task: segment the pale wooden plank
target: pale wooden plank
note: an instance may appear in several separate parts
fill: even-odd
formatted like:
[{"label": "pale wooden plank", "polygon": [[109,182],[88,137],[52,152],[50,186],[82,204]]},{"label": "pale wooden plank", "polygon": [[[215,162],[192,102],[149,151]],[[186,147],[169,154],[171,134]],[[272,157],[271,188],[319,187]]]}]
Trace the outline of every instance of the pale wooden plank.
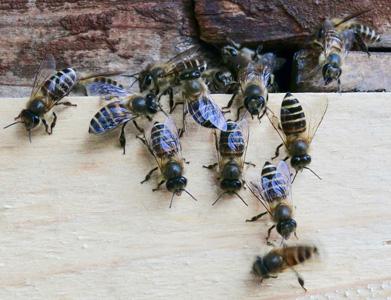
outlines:
[{"label": "pale wooden plank", "polygon": [[[391,296],[390,255],[391,226],[389,196],[390,189],[391,109],[390,94],[328,94],[330,103],[328,112],[313,142],[311,167],[324,179],[320,182],[309,171],[298,175],[293,191],[300,241],[313,241],[321,245],[323,259],[297,268],[305,279],[308,293],[304,295],[292,271],[281,274],[278,279],[266,280],[261,286],[249,273],[255,256],[267,250],[264,240],[270,222],[260,221],[255,224],[246,224],[244,220],[261,211],[261,207],[248,191],[241,192],[249,207],[234,197],[225,197],[215,207],[210,205],[218,197],[214,173],[202,168],[203,164],[213,163],[215,158],[212,133],[201,128],[189,138],[183,138],[183,155],[192,162],[186,166],[188,190],[198,198],[198,203],[186,195],[176,198],[172,209],[168,209],[170,194],[164,191],[152,193],[156,177],[143,185],[139,183],[154,165],[153,160],[139,141],[133,138],[137,132],[129,125],[127,154],[123,156],[117,140],[119,131],[100,137],[87,134],[90,119],[103,104],[96,98],[71,98],[78,108],[56,108],[59,119],[53,135],[48,137],[42,128],[33,132],[31,145],[22,126],[14,126],[0,132],[1,161],[0,174],[1,189],[0,220],[0,299],[289,299],[311,299],[368,298],[384,298]],[[257,170],[271,157],[280,139],[265,117],[260,125],[252,120],[248,159],[257,164]],[[0,99],[3,111],[2,126],[9,124],[24,105],[27,99]],[[270,96],[270,107],[280,104],[284,94],[274,94]],[[299,99],[316,98],[323,94],[296,94]],[[225,104],[230,96],[215,96],[219,104]],[[272,239],[280,241],[275,233]]]}]

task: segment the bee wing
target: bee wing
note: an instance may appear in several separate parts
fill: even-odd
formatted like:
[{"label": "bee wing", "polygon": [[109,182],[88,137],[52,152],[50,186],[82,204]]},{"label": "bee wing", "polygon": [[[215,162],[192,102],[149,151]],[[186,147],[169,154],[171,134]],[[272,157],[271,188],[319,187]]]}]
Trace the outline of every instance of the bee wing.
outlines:
[{"label": "bee wing", "polygon": [[175,64],[176,64],[184,60],[188,59],[194,55],[200,49],[200,45],[196,45],[180,53],[169,60],[168,62]]},{"label": "bee wing", "polygon": [[[244,152],[243,156],[241,158],[241,163],[244,164],[247,150],[249,138],[249,130],[248,121],[247,123],[246,119],[242,119],[238,124],[239,127],[242,134],[244,144],[244,148],[243,152]],[[237,139],[237,135],[236,137],[231,134],[229,136],[229,144],[234,144],[236,149],[238,140]],[[234,139],[235,137],[235,141]]]},{"label": "bee wing", "polygon": [[269,80],[270,82],[270,77],[277,68],[278,65],[277,62],[275,54],[271,53],[267,53],[263,55],[262,55],[258,62],[260,68],[262,80],[265,87],[267,87]]},{"label": "bee wing", "polygon": [[276,185],[277,182],[279,186],[281,186],[282,197],[288,200],[293,207],[291,188],[292,188],[291,179],[291,175],[290,170],[288,166],[285,161],[281,160],[277,167],[277,172],[276,177],[279,173],[281,177],[281,181],[277,181],[277,176],[275,181],[273,181],[273,186],[277,186]]},{"label": "bee wing", "polygon": [[347,29],[349,30],[345,30],[342,34],[341,32],[341,38],[343,46],[342,49],[343,55],[343,59],[345,59],[350,49],[352,48],[355,41],[355,30],[353,29]]},{"label": "bee wing", "polygon": [[302,106],[305,113],[306,119],[308,123],[307,124],[307,129],[305,133],[308,139],[308,141],[310,144],[315,134],[324,117],[328,107],[328,97],[326,96],[322,96],[319,101],[313,100],[309,101],[311,102],[306,102],[306,106]]},{"label": "bee wing", "polygon": [[89,133],[94,134],[102,134],[112,130],[133,119],[137,117],[137,115],[135,115],[129,110],[125,108],[123,101],[114,101],[105,106],[97,112],[90,122]]},{"label": "bee wing", "polygon": [[262,179],[261,174],[257,173],[257,175],[252,178],[246,177],[246,183],[248,187],[252,193],[261,203],[270,215],[272,215],[271,209],[270,206],[270,202],[267,201],[263,191],[262,184]]},{"label": "bee wing", "polygon": [[193,115],[199,110],[200,115],[206,120],[213,124],[216,128],[223,131],[227,131],[227,122],[224,115],[219,107],[214,101],[209,91],[206,88],[203,93],[202,92],[198,100],[199,101],[188,101],[188,108],[189,112]]},{"label": "bee wing", "polygon": [[270,108],[267,108],[267,116],[272,125],[279,135],[286,147],[289,148],[287,138],[284,132],[283,132],[280,120],[280,112],[278,113],[273,112]]},{"label": "bee wing", "polygon": [[100,81],[87,82],[85,83],[84,84],[86,91],[87,96],[100,96],[100,97],[109,95],[124,96],[125,96],[130,93],[122,86],[122,85],[115,81],[107,78],[100,78]]},{"label": "bee wing", "polygon": [[171,135],[172,140],[169,139],[163,142],[162,148],[172,151],[172,149],[175,149],[174,154],[176,156],[182,158],[182,151],[180,139],[178,130],[176,125],[174,121],[171,117],[168,116],[164,124],[164,130],[167,130],[172,133],[172,137]]},{"label": "bee wing", "polygon": [[35,78],[33,85],[32,94],[31,92],[30,99],[34,99],[36,95],[41,89],[46,80],[56,73],[55,67],[56,67],[55,61],[53,56],[50,54],[46,54],[42,61],[41,62],[37,72]]}]

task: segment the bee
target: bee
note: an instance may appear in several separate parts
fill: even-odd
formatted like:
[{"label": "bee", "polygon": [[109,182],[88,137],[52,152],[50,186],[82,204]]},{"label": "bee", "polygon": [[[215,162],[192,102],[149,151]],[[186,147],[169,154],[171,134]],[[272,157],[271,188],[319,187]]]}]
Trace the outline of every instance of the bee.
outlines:
[{"label": "bee", "polygon": [[143,131],[136,122],[136,118],[143,116],[152,121],[151,115],[155,115],[157,112],[162,110],[154,94],[150,93],[146,95],[138,93],[131,93],[123,88],[123,86],[116,81],[102,77],[100,77],[85,83],[86,91],[87,95],[94,96],[98,96],[121,97],[121,99],[110,103],[101,108],[90,121],[89,132],[90,134],[101,135],[121,126],[120,143],[123,149],[123,154],[125,154],[126,139],[124,131],[125,127],[129,121],[132,121],[136,128],[141,132]]},{"label": "bee", "polygon": [[280,136],[283,142],[277,147],[274,158],[279,155],[279,148],[281,148],[284,144],[289,155],[283,160],[287,160],[290,156],[290,164],[296,171],[295,178],[298,172],[304,169],[308,169],[320,179],[321,178],[306,166],[311,163],[311,158],[308,153],[311,142],[317,130],[323,119],[328,107],[328,98],[325,96],[309,107],[305,107],[305,111],[298,100],[292,94],[287,93],[284,98],[281,105],[280,113],[279,113],[268,110],[267,115],[274,128]]},{"label": "bee", "polygon": [[316,246],[310,245],[299,245],[295,246],[285,246],[281,248],[275,248],[269,251],[264,257],[258,256],[253,264],[252,273],[262,281],[267,278],[277,278],[278,274],[290,268],[294,271],[298,279],[300,286],[306,291],[307,291],[304,286],[304,279],[300,275],[293,267],[302,263],[310,259],[315,255],[318,255],[318,250]]},{"label": "bee", "polygon": [[21,120],[4,127],[4,129],[18,123],[24,124],[26,129],[29,133],[29,139],[31,143],[31,130],[39,125],[41,121],[44,125],[47,133],[52,134],[54,128],[57,120],[57,115],[53,112],[54,118],[50,126],[50,132],[49,130],[49,126],[43,117],[56,105],[77,106],[69,102],[60,102],[63,98],[67,96],[78,83],[82,80],[103,75],[101,74],[87,74],[81,73],[72,68],[68,68],[58,71],[55,70],[56,66],[54,58],[52,55],[48,54],[43,59],[36,74],[33,86],[33,89],[26,107],[14,120],[20,119]]},{"label": "bee", "polygon": [[188,78],[190,76],[194,76],[195,70],[199,76],[206,70],[207,64],[203,59],[197,58],[191,58],[198,50],[200,46],[195,46],[179,54],[167,62],[165,63],[153,63],[146,66],[146,68],[139,73],[137,79],[139,82],[139,86],[140,92],[149,91],[158,96],[162,90],[162,95],[169,93],[170,97],[170,108],[173,104],[172,100],[173,96],[172,87],[180,85],[180,80]]},{"label": "bee", "polygon": [[344,18],[336,18],[331,20],[327,19],[315,28],[315,32],[307,40],[312,42],[320,47],[323,51],[319,57],[320,62],[317,67],[308,74],[307,77],[311,76],[315,72],[322,68],[322,73],[324,81],[324,85],[327,85],[336,79],[339,91],[341,92],[341,84],[340,77],[342,73],[342,66],[350,49],[353,47],[354,43],[357,43],[362,51],[366,52],[369,56],[370,54],[366,45],[365,42],[373,42],[379,40],[380,38],[374,31],[368,27],[349,20],[362,14],[370,10],[366,10],[349,16]]},{"label": "bee", "polygon": [[181,134],[185,131],[187,135],[186,116],[189,113],[195,121],[200,125],[207,128],[218,129],[223,131],[227,130],[227,122],[222,111],[214,101],[208,88],[204,81],[198,76],[200,72],[195,71],[193,76],[183,80],[181,82],[179,93],[179,98],[183,101],[175,103],[170,112],[171,113],[175,108],[179,104],[183,105],[183,127],[181,130]]},{"label": "bee", "polygon": [[227,121],[227,131],[221,131],[218,139],[215,132],[215,143],[218,156],[218,163],[203,167],[210,169],[214,169],[217,165],[219,168],[219,173],[220,187],[223,191],[223,192],[212,205],[216,204],[219,199],[225,194],[231,195],[234,194],[239,197],[246,206],[248,205],[238,193],[238,191],[242,188],[244,181],[242,178],[244,164],[252,164],[248,162],[245,162],[245,157],[247,149],[249,136],[249,127],[247,121],[244,119],[237,123],[231,120]]},{"label": "bee", "polygon": [[282,236],[281,246],[283,241],[288,239],[293,232],[296,235],[297,222],[293,219],[294,214],[294,210],[292,202],[291,191],[291,177],[289,168],[285,162],[281,161],[278,165],[277,168],[269,162],[265,162],[261,173],[261,177],[254,182],[250,180],[249,184],[250,191],[252,192],[265,208],[266,212],[260,214],[245,222],[254,222],[266,214],[269,213],[272,219],[275,224],[268,229],[268,235],[266,240],[269,245],[269,240],[272,230],[276,227],[277,232]]},{"label": "bee", "polygon": [[243,57],[245,60],[250,61],[257,61],[258,57],[261,57],[262,45],[259,45],[256,50],[251,49],[246,47],[242,47],[241,44],[237,43],[232,40],[228,38],[227,39],[227,40],[229,44],[223,47],[222,50],[222,56],[224,63],[228,64],[229,65],[235,69],[237,69],[233,63],[232,57]]},{"label": "bee", "polygon": [[236,83],[233,78],[233,74],[226,68],[224,67],[220,67],[218,68],[214,68],[208,69],[201,75],[211,93],[213,94],[216,93],[220,93],[224,94],[230,92],[232,88]]},{"label": "bee", "polygon": [[173,120],[168,116],[165,123],[155,122],[153,126],[144,130],[144,140],[140,138],[147,147],[156,160],[158,167],[156,167],[149,172],[141,183],[148,181],[153,173],[159,168],[164,180],[159,182],[157,187],[153,191],[158,190],[162,184],[166,183],[167,190],[173,193],[171,199],[169,208],[171,208],[174,196],[180,196],[183,191],[184,191],[196,201],[198,201],[186,190],[187,180],[183,175],[184,167],[184,159],[182,156],[182,150],[177,128]]}]

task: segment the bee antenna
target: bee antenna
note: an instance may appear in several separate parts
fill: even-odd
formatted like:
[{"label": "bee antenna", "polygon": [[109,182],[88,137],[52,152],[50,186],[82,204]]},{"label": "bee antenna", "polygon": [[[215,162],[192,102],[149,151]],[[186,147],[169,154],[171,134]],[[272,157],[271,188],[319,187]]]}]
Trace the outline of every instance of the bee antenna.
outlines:
[{"label": "bee antenna", "polygon": [[135,77],[135,76],[140,74],[138,73],[134,73],[136,74],[126,75],[123,74],[120,76],[125,77]]},{"label": "bee antenna", "polygon": [[280,246],[281,248],[283,245],[283,241],[284,243],[285,236],[283,236],[282,239]]},{"label": "bee antenna", "polygon": [[132,88],[135,83],[139,80],[137,77],[131,85],[130,88]]},{"label": "bee antenna", "polygon": [[240,121],[243,121],[241,120],[245,119],[246,115],[247,117],[248,111],[247,109],[246,111],[243,115]]},{"label": "bee antenna", "polygon": [[227,193],[225,192],[221,194],[212,205],[212,206],[216,204],[221,197],[225,194]]},{"label": "bee antenna", "polygon": [[318,179],[322,180],[322,178],[321,178],[311,169],[307,167],[304,167],[304,169],[307,169],[313,173]]},{"label": "bee antenna", "polygon": [[187,191],[188,190],[183,189],[182,191],[186,192],[188,195],[196,201],[198,201],[194,196]]},{"label": "bee antenna", "polygon": [[169,208],[171,208],[173,201],[173,199],[175,195],[175,193],[173,193],[171,199],[170,203]]},{"label": "bee antenna", "polygon": [[29,131],[29,140],[31,144],[31,128]]},{"label": "bee antenna", "polygon": [[4,129],[8,128],[9,127],[18,123],[25,123],[21,121],[17,121],[15,122],[10,124],[3,128]]},{"label": "bee antenna", "polygon": [[167,113],[165,112],[159,102],[157,105],[160,109],[166,116],[167,117],[169,117]]},{"label": "bee antenna", "polygon": [[247,207],[248,205],[244,200],[238,193],[234,192],[234,194],[238,196]]},{"label": "bee antenna", "polygon": [[294,177],[292,181],[291,182],[292,185],[293,183],[294,182],[296,177],[298,173],[297,169]]},{"label": "bee antenna", "polygon": [[324,80],[323,85],[324,86],[326,86],[326,83],[329,78],[328,77]]}]

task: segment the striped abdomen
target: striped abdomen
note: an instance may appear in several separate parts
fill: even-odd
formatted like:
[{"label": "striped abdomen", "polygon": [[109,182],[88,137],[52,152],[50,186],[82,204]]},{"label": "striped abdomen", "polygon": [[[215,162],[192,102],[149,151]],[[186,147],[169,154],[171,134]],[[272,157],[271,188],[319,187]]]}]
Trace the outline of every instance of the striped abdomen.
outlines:
[{"label": "striped abdomen", "polygon": [[195,101],[191,101],[189,104],[189,112],[190,114],[197,123],[204,127],[208,128],[212,128],[216,129],[217,127],[210,121],[208,120],[214,119],[218,119],[219,115],[214,105],[208,101],[204,101],[202,98],[201,100]]},{"label": "striped abdomen", "polygon": [[157,157],[170,156],[174,155],[174,154],[179,152],[178,147],[177,140],[173,132],[172,132],[167,128],[162,123],[156,122],[151,130],[151,146],[153,151]]},{"label": "striped abdomen", "polygon": [[221,131],[220,136],[219,145],[219,149],[221,156],[235,156],[240,157],[243,155],[245,147],[245,142],[240,128],[233,120],[227,120],[227,131]]},{"label": "striped abdomen", "polygon": [[379,41],[380,41],[380,35],[377,34],[374,30],[367,26],[365,26],[361,24],[356,24],[354,27],[355,32],[360,35],[364,42],[369,43],[373,43]]},{"label": "striped abdomen", "polygon": [[266,200],[271,203],[275,200],[284,198],[287,196],[285,192],[286,188],[285,186],[286,184],[285,180],[279,172],[277,172],[277,168],[272,164],[270,162],[266,162],[263,167],[261,174],[262,178],[262,189],[266,197]]},{"label": "striped abdomen", "polygon": [[204,60],[196,59],[191,59],[193,60],[189,60],[183,61],[181,62],[176,65],[174,71],[178,73],[179,75],[180,80],[191,79],[195,79],[200,77],[201,75],[206,69],[207,64]]},{"label": "striped abdomen", "polygon": [[318,252],[317,248],[313,246],[296,246],[294,247],[285,247],[283,248],[284,252],[285,260],[287,267],[292,267],[299,264],[305,262],[303,261],[309,260],[312,256]]},{"label": "striped abdomen", "polygon": [[342,50],[342,42],[341,37],[337,30],[333,29],[328,29],[325,33],[325,48],[328,49],[329,49],[330,53],[340,53]]},{"label": "striped abdomen", "polygon": [[281,108],[281,116],[280,114],[281,124],[282,128],[286,136],[287,135],[298,134],[306,131],[306,120],[304,112],[302,107],[298,100],[289,93],[287,93],[284,98]]},{"label": "striped abdomen", "polygon": [[64,97],[68,95],[77,82],[76,81],[77,76],[75,70],[71,68],[66,68],[58,72],[47,80],[42,87],[44,94],[46,93],[52,101],[56,102],[60,100]]},{"label": "striped abdomen", "polygon": [[94,134],[102,134],[118,127],[123,124],[127,122],[134,117],[126,107],[122,101],[116,101],[109,104],[105,106],[91,119],[89,129],[89,133]]}]

